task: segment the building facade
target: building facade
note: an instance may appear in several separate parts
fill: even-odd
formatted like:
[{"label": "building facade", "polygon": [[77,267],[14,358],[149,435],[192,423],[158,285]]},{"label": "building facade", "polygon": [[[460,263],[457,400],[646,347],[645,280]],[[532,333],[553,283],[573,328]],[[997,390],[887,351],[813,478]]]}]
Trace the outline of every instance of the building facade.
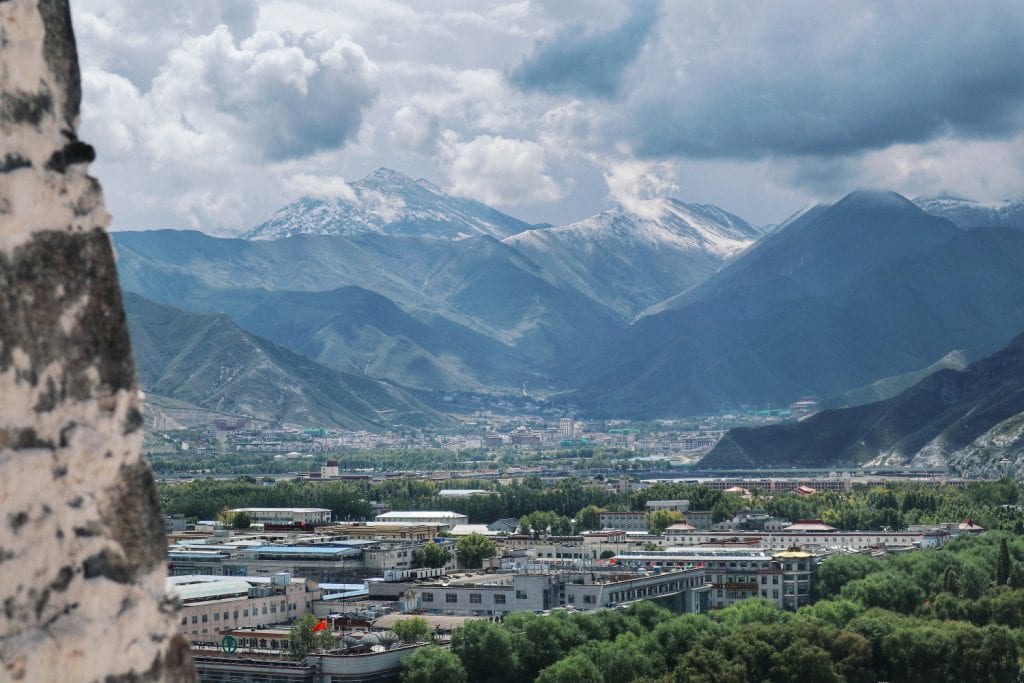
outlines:
[{"label": "building facade", "polygon": [[645,568],[651,571],[675,570],[681,567],[699,567],[705,571],[710,585],[710,606],[714,609],[726,607],[738,601],[752,597],[760,597],[774,603],[781,609],[793,610],[810,603],[817,566],[814,554],[797,550],[776,552],[728,549],[671,548],[665,551],[620,554],[614,558],[614,564],[634,569]]}]

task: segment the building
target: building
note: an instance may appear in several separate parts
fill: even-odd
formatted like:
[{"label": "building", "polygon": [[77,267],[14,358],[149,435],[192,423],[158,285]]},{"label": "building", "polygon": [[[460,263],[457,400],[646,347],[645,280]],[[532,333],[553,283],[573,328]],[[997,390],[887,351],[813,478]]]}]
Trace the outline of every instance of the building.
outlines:
[{"label": "building", "polygon": [[336,524],[319,529],[320,532],[335,535],[339,538],[352,539],[369,539],[402,541],[406,540],[423,541],[428,541],[437,537],[440,526],[433,524],[399,523],[377,522],[356,522]]},{"label": "building", "polygon": [[690,524],[698,530],[710,530],[712,525],[712,515],[711,511],[687,511],[684,515],[684,521]]},{"label": "building", "polygon": [[766,550],[784,550],[791,547],[846,548],[860,551],[875,547],[919,547],[926,533],[921,529],[894,532],[872,531],[840,531],[824,525],[799,523],[780,531],[744,531],[740,530],[720,531],[701,530],[678,524],[667,528],[664,535],[667,542],[673,545],[684,546],[717,545],[728,542],[745,543]]},{"label": "building", "polygon": [[679,500],[651,500],[646,502],[646,509],[648,512],[663,511],[673,511],[683,513],[687,513],[689,509],[689,501],[681,499]]},{"label": "building", "polygon": [[179,513],[180,514],[166,515],[164,517],[164,522],[165,534],[169,535],[175,533],[180,533],[186,531],[187,525],[184,515]]},{"label": "building", "polygon": [[338,477],[340,473],[338,461],[334,459],[329,459],[321,468],[321,477],[328,478]]},{"label": "building", "polygon": [[707,611],[709,590],[704,569],[692,568],[653,573],[624,569],[609,571],[584,571],[502,574],[480,574],[452,582],[376,583],[370,585],[370,596],[386,599],[402,599],[417,609],[430,614],[500,617],[510,613],[528,611],[537,612],[563,607],[587,611],[618,606],[641,600],[656,600],[680,613],[699,613]]},{"label": "building", "polygon": [[320,599],[322,594],[316,582],[303,578],[294,578],[289,574],[284,573],[264,578],[246,578],[199,576],[177,576],[167,578],[167,593],[178,596],[182,605],[178,615],[180,632],[190,639],[205,641],[224,630],[255,627],[278,623],[285,623],[312,611],[313,602]]},{"label": "building", "polygon": [[375,516],[375,520],[379,522],[426,524],[435,524],[447,530],[456,525],[469,523],[468,515],[449,511],[392,511]]},{"label": "building", "polygon": [[817,564],[813,554],[797,550],[787,550],[774,553],[762,550],[723,548],[670,548],[664,551],[618,554],[614,559],[615,565],[635,569],[644,568],[655,571],[691,567],[703,568],[711,585],[710,604],[711,608],[724,608],[737,601],[752,597],[760,597],[772,602],[782,609],[794,610],[803,605],[810,604]]},{"label": "building", "polygon": [[599,513],[599,523],[602,529],[616,529],[626,531],[635,531],[646,532],[648,528],[646,513],[629,511],[625,512],[614,512],[604,511]]},{"label": "building", "polygon": [[408,645],[403,644],[375,651],[372,638],[366,637],[366,643],[361,642],[344,650],[311,654],[302,661],[289,661],[278,657],[269,658],[226,656],[208,653],[194,656],[195,667],[200,683],[373,683],[399,680],[402,659],[413,654],[426,644]]},{"label": "building", "polygon": [[482,489],[442,489],[437,492],[437,496],[441,498],[464,498],[479,495],[494,495],[496,492]]},{"label": "building", "polygon": [[575,422],[570,418],[561,418],[559,422],[559,439],[572,439],[576,437]]},{"label": "building", "polygon": [[246,512],[255,524],[291,526],[312,526],[331,523],[332,513],[330,509],[322,508],[239,508],[229,511],[233,513]]}]

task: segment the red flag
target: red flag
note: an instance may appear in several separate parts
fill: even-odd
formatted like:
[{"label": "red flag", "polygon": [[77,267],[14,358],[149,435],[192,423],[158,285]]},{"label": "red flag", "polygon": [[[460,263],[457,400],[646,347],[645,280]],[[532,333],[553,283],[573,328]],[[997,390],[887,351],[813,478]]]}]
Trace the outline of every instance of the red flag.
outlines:
[{"label": "red flag", "polygon": [[319,621],[313,628],[313,632],[317,632],[322,631],[327,629],[327,620],[324,618]]}]

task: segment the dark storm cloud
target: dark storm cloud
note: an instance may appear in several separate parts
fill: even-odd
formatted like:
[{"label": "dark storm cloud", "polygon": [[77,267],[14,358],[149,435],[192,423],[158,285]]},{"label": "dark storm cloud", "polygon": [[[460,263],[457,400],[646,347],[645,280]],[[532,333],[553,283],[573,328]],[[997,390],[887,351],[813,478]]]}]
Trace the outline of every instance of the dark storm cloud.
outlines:
[{"label": "dark storm cloud", "polygon": [[618,94],[625,72],[637,57],[657,19],[657,3],[645,1],[637,4],[631,16],[621,25],[611,30],[586,32],[582,24],[572,23],[562,28],[554,37],[537,44],[533,52],[509,74],[509,80],[521,89],[590,97],[612,98]]},{"label": "dark storm cloud", "polygon": [[636,79],[624,108],[607,120],[609,136],[629,141],[636,153],[647,156],[753,159],[768,156],[851,155],[900,143],[921,143],[938,138],[1001,138],[1018,133],[1024,123],[1024,3],[989,3],[983,4],[919,2],[865,3],[761,4],[757,5],[715,4],[700,12],[665,17],[659,43],[634,71]]}]

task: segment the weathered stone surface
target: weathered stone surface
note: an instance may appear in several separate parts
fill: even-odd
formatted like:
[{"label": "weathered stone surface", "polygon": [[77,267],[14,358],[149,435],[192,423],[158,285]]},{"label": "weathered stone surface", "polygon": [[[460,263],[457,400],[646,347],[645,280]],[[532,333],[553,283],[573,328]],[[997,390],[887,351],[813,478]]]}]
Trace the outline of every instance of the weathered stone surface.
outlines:
[{"label": "weathered stone surface", "polygon": [[80,100],[79,71],[67,0],[0,0],[0,579],[0,681],[185,681],[194,678],[188,645],[176,632],[175,606],[164,599],[165,545],[155,487],[147,465],[141,460],[141,395],[137,389],[112,251],[104,229],[108,221],[99,184],[86,173],[95,151],[75,136]]}]

